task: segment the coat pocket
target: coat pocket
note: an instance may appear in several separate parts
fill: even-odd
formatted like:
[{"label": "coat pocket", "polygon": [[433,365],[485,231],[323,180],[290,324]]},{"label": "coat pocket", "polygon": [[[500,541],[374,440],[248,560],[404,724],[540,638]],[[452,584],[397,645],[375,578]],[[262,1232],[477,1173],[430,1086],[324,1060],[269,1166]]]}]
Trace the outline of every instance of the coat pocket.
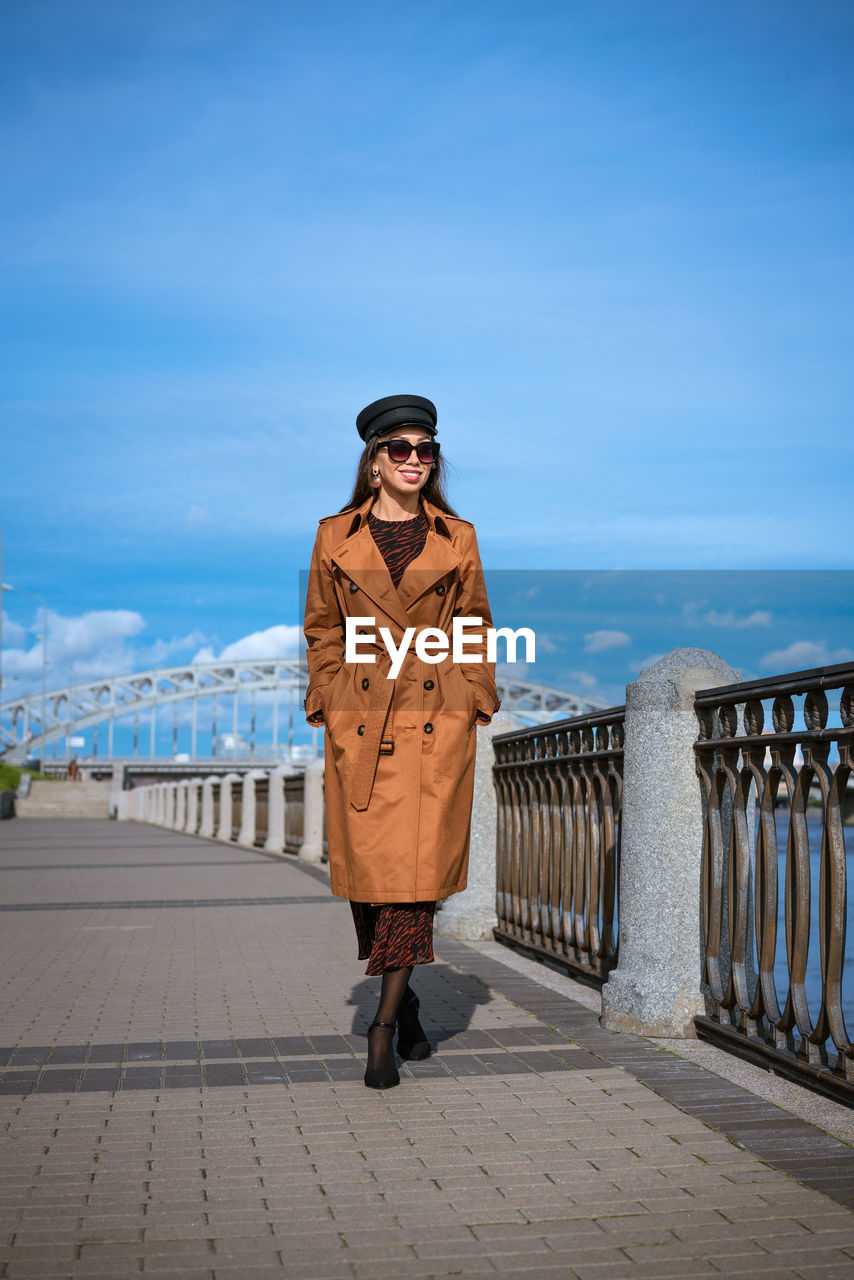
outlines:
[{"label": "coat pocket", "polygon": [[452,664],[448,667],[445,678],[447,683],[447,690],[445,702],[446,708],[452,712],[465,712],[467,726],[470,730],[476,723],[478,708],[476,694],[473,684],[465,677],[459,665]]},{"label": "coat pocket", "polygon": [[322,705],[324,720],[328,723],[329,716],[335,712],[342,709],[348,705],[348,688],[351,683],[351,670],[345,665],[341,665],[332,680],[325,688],[322,695]]}]

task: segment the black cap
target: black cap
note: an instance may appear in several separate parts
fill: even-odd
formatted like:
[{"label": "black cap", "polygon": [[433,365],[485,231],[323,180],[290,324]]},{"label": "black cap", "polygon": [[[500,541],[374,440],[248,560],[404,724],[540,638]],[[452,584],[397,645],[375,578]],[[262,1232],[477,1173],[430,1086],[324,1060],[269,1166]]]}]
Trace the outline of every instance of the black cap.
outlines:
[{"label": "black cap", "polygon": [[371,403],[358,414],[356,424],[359,435],[366,442],[391,430],[406,426],[415,426],[425,429],[434,437],[437,433],[437,412],[435,406],[428,398],[412,395],[396,395],[382,398]]}]

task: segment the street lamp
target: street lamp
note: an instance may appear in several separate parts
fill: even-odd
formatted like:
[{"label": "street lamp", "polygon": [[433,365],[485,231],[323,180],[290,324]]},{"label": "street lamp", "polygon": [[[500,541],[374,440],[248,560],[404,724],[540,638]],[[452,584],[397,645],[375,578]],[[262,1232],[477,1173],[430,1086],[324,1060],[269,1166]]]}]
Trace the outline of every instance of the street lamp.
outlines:
[{"label": "street lamp", "polygon": [[[27,595],[38,600],[42,606],[43,618],[42,653],[41,723],[41,732],[44,740],[46,732],[46,683],[47,661],[47,606],[44,598],[37,593],[24,589],[14,587],[2,581],[2,577],[0,575],[0,614],[2,614],[2,591],[11,591]],[[46,757],[46,744],[43,740],[41,752],[41,770],[43,774]]]}]

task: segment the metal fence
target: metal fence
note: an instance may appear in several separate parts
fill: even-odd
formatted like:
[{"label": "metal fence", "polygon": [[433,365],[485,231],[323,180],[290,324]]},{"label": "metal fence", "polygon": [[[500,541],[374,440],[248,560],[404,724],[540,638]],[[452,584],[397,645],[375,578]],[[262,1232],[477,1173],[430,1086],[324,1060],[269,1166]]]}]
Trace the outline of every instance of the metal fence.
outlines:
[{"label": "metal fence", "polygon": [[243,785],[242,778],[236,778],[231,781],[232,825],[231,834],[231,840],[237,840],[241,829],[242,821],[242,805]]},{"label": "metal fence", "polygon": [[561,966],[574,975],[601,985],[617,961],[617,897],[621,812],[624,706],[494,737],[494,777],[497,794],[497,939]]},{"label": "metal fence", "polygon": [[304,773],[297,775],[286,776],[284,780],[285,796],[285,821],[284,848],[287,853],[298,854],[304,838],[304,800],[305,780]]},{"label": "metal fence", "polygon": [[[847,912],[847,877],[844,823],[851,813],[852,742],[854,738],[854,662],[703,691],[694,698],[701,731],[695,750],[705,805],[702,899],[705,980],[710,994],[711,1014],[696,1020],[698,1034],[850,1102],[854,1101],[854,1050],[846,1029],[844,980]],[[771,702],[769,727],[763,701]]]},{"label": "metal fence", "polygon": [[263,847],[267,839],[269,831],[269,776],[255,779],[255,823],[254,844],[259,847]]},{"label": "metal fence", "polygon": [[220,803],[222,784],[220,779],[216,779],[213,784],[212,790],[213,800],[213,830],[218,832],[220,819]]}]

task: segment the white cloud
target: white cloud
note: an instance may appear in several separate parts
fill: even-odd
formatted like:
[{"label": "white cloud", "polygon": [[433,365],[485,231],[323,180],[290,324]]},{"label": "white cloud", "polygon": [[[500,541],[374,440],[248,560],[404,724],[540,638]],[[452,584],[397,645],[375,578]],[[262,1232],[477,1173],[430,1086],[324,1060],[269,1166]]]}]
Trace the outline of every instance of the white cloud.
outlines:
[{"label": "white cloud", "polygon": [[600,652],[629,644],[631,637],[623,631],[602,629],[585,634],[583,647],[586,652],[595,653]]},{"label": "white cloud", "polygon": [[210,645],[203,646],[192,659],[193,664],[200,664],[221,661],[236,661],[242,659],[267,660],[273,658],[298,657],[302,638],[301,629],[295,625],[279,624],[263,630],[251,633],[226,646],[217,655]]},{"label": "white cloud", "polygon": [[166,640],[157,639],[144,651],[139,651],[138,658],[144,662],[146,666],[153,667],[163,666],[173,656],[182,654],[206,642],[207,638],[204,632],[194,631],[186,635]]},{"label": "white cloud", "polygon": [[517,605],[535,599],[540,593],[540,587],[536,583],[523,589],[517,590],[512,597],[512,604]]},{"label": "white cloud", "polygon": [[647,669],[655,665],[665,654],[660,652],[648,656],[640,660],[630,661],[628,664],[629,669],[636,672]]},{"label": "white cloud", "polygon": [[721,613],[713,609],[708,611],[700,617],[698,607],[690,602],[683,605],[683,616],[699,625],[703,624],[733,629],[741,629],[759,627],[767,627],[772,625],[772,614],[770,610],[755,610],[751,613],[740,617],[731,610],[725,613]]},{"label": "white cloud", "polygon": [[85,658],[113,645],[124,643],[127,639],[138,634],[146,626],[143,618],[137,611],[123,610],[89,611],[77,617],[65,617],[56,613],[48,612],[48,646],[61,654],[72,654],[79,658]]},{"label": "white cloud", "polygon": [[2,622],[2,640],[4,645],[19,646],[25,645],[28,630],[11,619],[4,610]]},{"label": "white cloud", "polygon": [[194,656],[191,661],[193,665],[199,665],[211,663],[217,661],[217,656],[214,651],[210,646],[203,646]]},{"label": "white cloud", "polygon": [[[132,643],[146,627],[143,615],[133,610],[95,610],[74,617],[48,611],[47,684],[49,689],[63,687],[71,678],[75,682],[105,678],[177,662],[207,640],[204,633],[196,630],[186,635],[163,639],[158,638],[147,644]],[[3,699],[28,693],[40,686],[42,672],[41,613],[39,609],[29,627],[5,622],[3,638]]]},{"label": "white cloud", "polygon": [[846,662],[854,658],[854,650],[847,647],[831,649],[825,640],[814,641],[803,640],[794,642],[785,648],[769,652],[759,659],[759,667],[783,673]]},{"label": "white cloud", "polygon": [[593,673],[581,670],[574,670],[568,674],[575,687],[579,687],[589,693],[598,686],[598,678]]},{"label": "white cloud", "polygon": [[[48,611],[47,657],[48,665],[47,683],[50,688],[61,686],[71,677],[75,680],[110,676],[133,669],[135,654],[128,642],[145,628],[144,618],[137,612],[129,610],[86,611],[75,618]],[[41,639],[41,610],[26,630],[19,628],[18,643],[3,652],[4,698],[32,688],[36,680],[41,678],[43,655]],[[26,634],[37,637],[29,648],[26,644]]]},{"label": "white cloud", "polygon": [[515,662],[496,662],[495,669],[496,678],[529,682],[537,679],[534,665],[523,661]]}]

